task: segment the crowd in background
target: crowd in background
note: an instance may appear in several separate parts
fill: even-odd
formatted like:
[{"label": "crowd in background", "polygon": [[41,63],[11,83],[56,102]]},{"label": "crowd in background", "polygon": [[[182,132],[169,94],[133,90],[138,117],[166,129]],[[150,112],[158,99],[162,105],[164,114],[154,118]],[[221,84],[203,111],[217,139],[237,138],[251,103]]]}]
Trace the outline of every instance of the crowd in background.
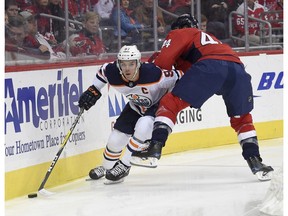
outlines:
[{"label": "crowd in background", "polygon": [[[102,54],[117,52],[118,46],[118,41],[120,37],[122,45],[136,44],[141,51],[154,51],[153,0],[120,0],[120,8],[117,7],[117,0],[68,0],[68,29],[66,29],[65,16],[65,1],[61,0],[5,0],[5,51],[9,53],[17,53],[41,59],[64,59],[68,57],[91,56],[98,56]],[[223,42],[233,47],[244,46],[244,5],[243,0],[201,0],[201,18],[199,22],[202,30],[215,36]],[[246,0],[248,7],[248,16],[270,22],[274,35],[283,35],[283,0]],[[157,37],[162,40],[170,30],[170,24],[181,14],[191,12],[191,0],[158,0],[157,17]],[[263,33],[260,27],[261,23],[257,20],[249,19],[249,43],[253,45],[263,45],[262,36],[267,34],[267,30]],[[229,22],[229,14],[234,11],[232,30]],[[163,42],[159,40],[159,48]],[[283,42],[280,36],[279,43]],[[231,38],[231,32],[235,36]],[[120,22],[120,33],[118,26]]]}]

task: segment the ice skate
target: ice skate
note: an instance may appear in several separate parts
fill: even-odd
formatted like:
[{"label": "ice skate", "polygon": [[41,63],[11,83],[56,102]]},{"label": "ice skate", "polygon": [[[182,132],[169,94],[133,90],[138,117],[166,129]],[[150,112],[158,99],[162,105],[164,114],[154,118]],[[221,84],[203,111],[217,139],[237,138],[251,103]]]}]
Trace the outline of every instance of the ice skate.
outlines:
[{"label": "ice skate", "polygon": [[93,169],[91,169],[89,173],[89,177],[94,180],[96,180],[102,178],[104,175],[105,177],[105,168],[102,166],[98,166],[100,167],[97,167]]},{"label": "ice skate", "polygon": [[149,145],[148,149],[140,152],[136,152],[132,153],[132,157],[130,163],[133,165],[151,168],[156,168],[158,165],[158,161],[161,157],[161,155],[163,144],[160,142],[152,140]]},{"label": "ice skate", "polygon": [[123,182],[125,177],[128,176],[129,172],[131,167],[124,164],[119,160],[118,160],[112,169],[108,170],[107,169],[106,176],[106,182],[105,180],[104,184],[115,184]]},{"label": "ice skate", "polygon": [[259,181],[266,181],[271,180],[272,175],[272,171],[274,171],[274,169],[270,166],[266,166],[266,165],[262,163],[262,159],[261,158],[257,156],[254,156],[247,159],[247,162],[253,174],[256,175]]},{"label": "ice skate", "polygon": [[158,159],[153,157],[144,157],[140,155],[138,157],[136,153],[135,156],[132,156],[130,162],[132,165],[137,166],[145,167],[150,168],[156,168],[158,165]]}]

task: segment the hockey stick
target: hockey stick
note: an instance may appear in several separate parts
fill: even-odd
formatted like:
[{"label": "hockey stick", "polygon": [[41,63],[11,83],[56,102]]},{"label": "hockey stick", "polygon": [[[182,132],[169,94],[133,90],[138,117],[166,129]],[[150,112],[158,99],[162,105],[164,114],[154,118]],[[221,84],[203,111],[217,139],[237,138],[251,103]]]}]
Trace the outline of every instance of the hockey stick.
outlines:
[{"label": "hockey stick", "polygon": [[39,193],[43,195],[51,195],[52,193],[44,189],[44,187],[49,177],[57,162],[63,150],[66,145],[69,138],[77,124],[80,118],[84,111],[84,108],[81,108],[80,111],[77,116],[65,137],[61,145],[60,144],[60,148],[58,151],[49,168],[38,190]]}]

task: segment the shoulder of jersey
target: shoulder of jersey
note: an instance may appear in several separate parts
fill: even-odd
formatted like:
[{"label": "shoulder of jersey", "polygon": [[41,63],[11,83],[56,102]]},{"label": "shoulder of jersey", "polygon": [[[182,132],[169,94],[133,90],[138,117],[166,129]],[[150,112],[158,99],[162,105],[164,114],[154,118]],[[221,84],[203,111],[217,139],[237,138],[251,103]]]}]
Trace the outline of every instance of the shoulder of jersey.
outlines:
[{"label": "shoulder of jersey", "polygon": [[118,70],[116,63],[116,61],[112,62],[110,62],[103,64],[103,68],[106,70],[110,71],[111,70]]},{"label": "shoulder of jersey", "polygon": [[125,83],[121,77],[120,72],[116,64],[116,60],[115,62],[112,62],[104,64],[102,69],[106,77],[111,85],[121,85]]},{"label": "shoulder of jersey", "polygon": [[160,79],[162,75],[162,70],[154,64],[152,63],[145,62],[141,64],[140,71],[140,77],[138,81],[138,84],[145,84],[149,83],[158,82]]}]

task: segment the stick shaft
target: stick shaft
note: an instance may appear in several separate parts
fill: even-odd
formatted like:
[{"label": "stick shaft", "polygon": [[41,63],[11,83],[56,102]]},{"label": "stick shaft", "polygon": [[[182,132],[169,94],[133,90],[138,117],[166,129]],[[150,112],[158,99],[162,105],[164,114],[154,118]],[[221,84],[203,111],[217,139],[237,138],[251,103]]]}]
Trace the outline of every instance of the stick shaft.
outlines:
[{"label": "stick shaft", "polygon": [[73,123],[65,137],[62,143],[61,144],[60,148],[56,154],[56,155],[51,164],[48,170],[47,171],[45,176],[38,190],[39,191],[44,188],[45,185],[49,177],[57,162],[61,154],[69,139],[80,118],[84,111],[84,108],[81,108],[81,109]]}]

